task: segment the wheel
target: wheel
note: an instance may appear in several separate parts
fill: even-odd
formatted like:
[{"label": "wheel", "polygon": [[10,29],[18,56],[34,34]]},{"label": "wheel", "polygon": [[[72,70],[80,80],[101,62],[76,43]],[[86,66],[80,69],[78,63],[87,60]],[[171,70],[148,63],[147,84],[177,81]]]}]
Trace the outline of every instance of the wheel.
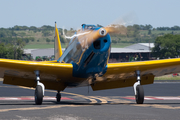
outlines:
[{"label": "wheel", "polygon": [[39,85],[36,86],[35,95],[35,104],[40,105],[42,104],[43,98],[43,91],[41,86]]},{"label": "wheel", "polygon": [[61,94],[59,92],[58,94],[57,92],[56,97],[57,102],[60,102],[61,98]]},{"label": "wheel", "polygon": [[139,84],[136,88],[136,95],[135,96],[137,105],[138,104],[143,104],[144,100],[144,91],[142,86],[140,85]]}]

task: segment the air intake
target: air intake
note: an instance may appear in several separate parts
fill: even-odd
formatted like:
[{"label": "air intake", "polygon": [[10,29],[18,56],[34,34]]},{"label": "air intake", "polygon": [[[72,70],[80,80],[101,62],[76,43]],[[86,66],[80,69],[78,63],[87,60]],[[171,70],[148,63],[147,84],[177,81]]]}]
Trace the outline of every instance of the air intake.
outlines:
[{"label": "air intake", "polygon": [[97,40],[93,42],[94,48],[96,49],[100,49],[101,45],[101,41],[99,40]]}]

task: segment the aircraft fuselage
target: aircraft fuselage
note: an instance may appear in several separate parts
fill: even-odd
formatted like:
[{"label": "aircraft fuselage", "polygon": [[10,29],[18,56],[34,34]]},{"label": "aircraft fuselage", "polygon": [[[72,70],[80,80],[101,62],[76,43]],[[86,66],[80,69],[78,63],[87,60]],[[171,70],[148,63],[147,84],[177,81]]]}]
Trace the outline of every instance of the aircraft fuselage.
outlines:
[{"label": "aircraft fuselage", "polygon": [[[59,62],[72,63],[73,67],[73,77],[85,78],[89,78],[89,77],[93,78],[98,76],[102,76],[106,72],[107,68],[107,63],[109,58],[110,52],[111,39],[109,34],[106,34],[106,35],[102,37],[98,37],[98,38],[94,40],[94,39],[89,42],[88,39],[91,39],[86,34],[80,35],[76,34],[71,40],[68,46],[59,60]],[[89,32],[95,32],[99,30],[101,28],[96,28],[92,31]]]}]

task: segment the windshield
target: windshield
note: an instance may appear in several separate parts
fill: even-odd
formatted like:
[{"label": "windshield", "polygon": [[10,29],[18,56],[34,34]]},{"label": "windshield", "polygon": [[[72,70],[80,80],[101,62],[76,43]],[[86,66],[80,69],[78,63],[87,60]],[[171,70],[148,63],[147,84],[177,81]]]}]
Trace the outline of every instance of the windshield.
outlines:
[{"label": "windshield", "polygon": [[74,38],[68,46],[67,48],[64,52],[59,61],[62,62],[62,61],[66,63],[70,63],[73,62],[77,63],[78,62],[80,57],[82,53],[82,48],[77,38]]}]

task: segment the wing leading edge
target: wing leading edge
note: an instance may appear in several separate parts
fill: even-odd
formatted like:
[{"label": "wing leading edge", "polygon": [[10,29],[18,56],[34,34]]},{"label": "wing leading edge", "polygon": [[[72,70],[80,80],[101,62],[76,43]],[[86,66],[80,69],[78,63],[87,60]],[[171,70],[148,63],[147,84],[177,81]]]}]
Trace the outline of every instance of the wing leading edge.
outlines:
[{"label": "wing leading edge", "polygon": [[4,59],[0,59],[0,77],[5,79],[4,80],[3,83],[6,84],[16,85],[30,87],[35,87],[36,85],[36,80],[35,82],[36,75],[35,77],[34,71],[36,70],[40,71],[40,75],[41,81],[45,85],[46,89],[60,90],[64,90],[67,85],[65,83],[72,79],[72,74],[73,68],[72,64],[64,63],[59,63],[41,62],[28,61],[14,60]]},{"label": "wing leading edge", "polygon": [[154,81],[154,77],[156,76],[160,76],[168,74],[180,72],[180,58],[177,58],[173,59],[168,59],[160,60],[146,61],[136,62],[118,63],[109,63],[107,66],[107,72],[101,77],[97,78],[97,82],[93,85],[92,84],[92,89],[95,90],[99,90],[116,88],[133,86],[133,85],[136,81],[136,76],[135,71],[140,70],[141,72],[141,83],[142,85],[147,84],[152,84]]}]

